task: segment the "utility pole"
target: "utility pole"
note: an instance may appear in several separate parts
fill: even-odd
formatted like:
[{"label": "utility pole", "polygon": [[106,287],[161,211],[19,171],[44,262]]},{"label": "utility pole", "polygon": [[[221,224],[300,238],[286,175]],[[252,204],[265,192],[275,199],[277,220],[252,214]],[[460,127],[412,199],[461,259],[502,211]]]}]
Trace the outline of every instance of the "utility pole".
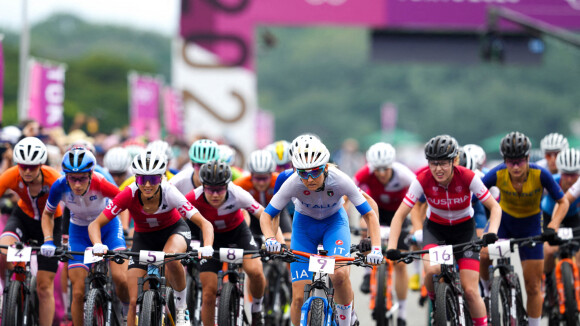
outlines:
[{"label": "utility pole", "polygon": [[21,121],[26,119],[28,106],[27,90],[28,86],[28,68],[29,46],[29,30],[27,10],[27,4],[28,0],[22,0],[22,28],[20,38],[19,70],[18,104],[18,119]]}]

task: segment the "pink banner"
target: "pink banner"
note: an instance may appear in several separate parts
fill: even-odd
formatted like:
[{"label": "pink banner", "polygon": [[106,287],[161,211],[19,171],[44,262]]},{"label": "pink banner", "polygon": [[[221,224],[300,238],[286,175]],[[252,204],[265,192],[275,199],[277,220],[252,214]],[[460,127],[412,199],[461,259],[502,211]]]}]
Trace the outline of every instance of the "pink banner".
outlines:
[{"label": "pink banner", "polygon": [[136,137],[145,136],[149,141],[160,139],[161,133],[161,129],[159,119],[159,110],[161,86],[161,82],[156,78],[133,73],[129,75],[130,99],[130,131],[132,137]]},{"label": "pink banner", "polygon": [[274,136],[275,128],[275,120],[274,116],[271,112],[259,109],[258,109],[256,113],[256,131],[255,135],[256,137],[256,144],[257,148],[263,148],[269,144],[273,143],[275,139],[275,134]]},{"label": "pink banner", "polygon": [[392,103],[385,103],[381,109],[381,126],[383,131],[392,131],[396,129],[397,119],[397,107]]},{"label": "pink banner", "polygon": [[183,126],[183,111],[182,98],[180,92],[170,87],[165,87],[163,91],[164,115],[164,120],[165,126],[167,133],[181,137],[184,133]]},{"label": "pink banner", "polygon": [[64,85],[65,75],[66,68],[62,65],[49,63],[43,63],[35,61],[31,61],[29,68],[29,100],[28,117],[37,121],[42,127],[47,128],[62,127],[63,123]]},{"label": "pink banner", "polygon": [[3,87],[4,69],[3,50],[2,41],[2,37],[0,34],[0,124],[2,124],[3,118]]}]

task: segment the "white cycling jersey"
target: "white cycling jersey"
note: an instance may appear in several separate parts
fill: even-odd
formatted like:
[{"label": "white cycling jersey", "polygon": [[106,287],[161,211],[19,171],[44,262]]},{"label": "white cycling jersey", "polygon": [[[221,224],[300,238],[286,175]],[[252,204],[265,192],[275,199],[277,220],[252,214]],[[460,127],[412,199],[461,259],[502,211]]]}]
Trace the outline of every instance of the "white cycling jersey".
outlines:
[{"label": "white cycling jersey", "polygon": [[195,189],[193,182],[194,168],[189,164],[188,167],[178,173],[169,180],[169,183],[175,186],[181,193],[185,195]]}]

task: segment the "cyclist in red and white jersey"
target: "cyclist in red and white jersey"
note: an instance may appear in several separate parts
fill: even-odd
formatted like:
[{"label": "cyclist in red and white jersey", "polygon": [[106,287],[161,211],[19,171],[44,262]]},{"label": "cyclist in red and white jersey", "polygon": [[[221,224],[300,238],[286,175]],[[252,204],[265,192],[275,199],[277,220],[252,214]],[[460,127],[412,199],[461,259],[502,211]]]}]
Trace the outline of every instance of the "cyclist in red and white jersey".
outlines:
[{"label": "cyclist in red and white jersey", "polygon": [[[435,247],[441,242],[451,245],[470,241],[476,238],[475,227],[471,202],[472,192],[490,211],[490,217],[489,232],[483,236],[485,244],[496,242],[501,216],[501,208],[478,177],[471,171],[463,167],[453,165],[453,161],[458,153],[458,146],[456,141],[453,137],[446,135],[440,135],[431,139],[425,146],[425,154],[428,161],[429,170],[425,170],[419,173],[416,180],[412,183],[403,201],[392,220],[387,255],[390,260],[396,260],[400,258],[400,253],[396,248],[403,221],[419,198],[424,194],[427,202],[427,218],[424,223],[423,230],[423,249],[429,249]],[[479,326],[487,325],[486,309],[478,289],[479,275],[479,252],[469,251],[454,254],[459,266],[460,279],[467,300],[474,325]],[[425,283],[430,299],[434,301],[435,297],[433,279],[434,275],[440,273],[440,265],[430,266],[429,254],[424,257]]]},{"label": "cyclist in red and white jersey", "polygon": [[[173,186],[163,180],[167,165],[166,156],[162,153],[147,151],[135,157],[132,163],[132,169],[136,174],[136,181],[120,193],[110,202],[102,213],[88,227],[94,254],[103,254],[108,250],[107,246],[102,244],[101,233],[101,228],[121,212],[128,208],[134,221],[135,229],[132,251],[137,252],[144,250],[163,251],[169,253],[175,253],[186,252],[189,248],[192,233],[183,218],[189,219],[201,228],[205,246],[200,249],[202,257],[210,258],[213,254],[213,227],[185,197]],[[177,314],[176,326],[189,325],[186,301],[186,284],[184,268],[178,260],[166,264],[166,277],[174,290]],[[130,302],[127,325],[134,325],[138,290],[137,280],[147,274],[147,266],[131,259],[128,268],[127,281],[129,290]]]}]

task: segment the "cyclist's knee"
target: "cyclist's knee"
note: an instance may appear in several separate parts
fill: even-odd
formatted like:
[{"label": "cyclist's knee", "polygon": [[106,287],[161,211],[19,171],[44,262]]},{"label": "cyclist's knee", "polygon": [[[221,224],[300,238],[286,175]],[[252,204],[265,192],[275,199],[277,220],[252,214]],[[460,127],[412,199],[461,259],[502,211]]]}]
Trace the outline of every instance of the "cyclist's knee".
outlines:
[{"label": "cyclist's knee", "polygon": [[348,270],[344,269],[342,270],[337,270],[332,278],[332,280],[334,287],[338,287],[339,288],[345,285],[347,282],[350,283],[349,273]]},{"label": "cyclist's knee", "polygon": [[478,286],[471,286],[467,287],[464,287],[464,294],[467,301],[472,302],[473,300],[477,300],[482,297],[480,295]]}]

